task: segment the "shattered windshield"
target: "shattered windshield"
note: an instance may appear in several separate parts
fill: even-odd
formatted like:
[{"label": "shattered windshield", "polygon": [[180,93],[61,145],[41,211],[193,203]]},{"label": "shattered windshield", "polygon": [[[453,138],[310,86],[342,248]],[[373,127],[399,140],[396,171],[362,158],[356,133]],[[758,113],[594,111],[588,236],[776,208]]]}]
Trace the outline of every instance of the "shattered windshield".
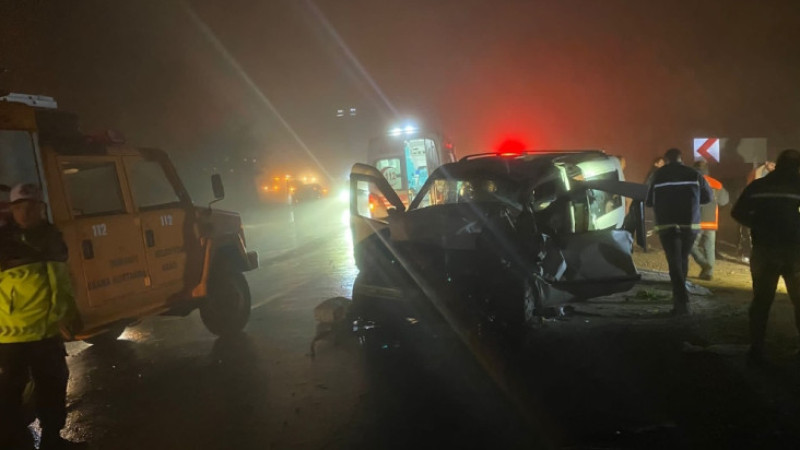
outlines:
[{"label": "shattered windshield", "polygon": [[508,180],[489,177],[472,177],[463,179],[447,178],[436,179],[428,185],[427,189],[420,193],[421,199],[418,208],[455,204],[495,202],[504,203],[520,209],[518,198],[519,185]]}]

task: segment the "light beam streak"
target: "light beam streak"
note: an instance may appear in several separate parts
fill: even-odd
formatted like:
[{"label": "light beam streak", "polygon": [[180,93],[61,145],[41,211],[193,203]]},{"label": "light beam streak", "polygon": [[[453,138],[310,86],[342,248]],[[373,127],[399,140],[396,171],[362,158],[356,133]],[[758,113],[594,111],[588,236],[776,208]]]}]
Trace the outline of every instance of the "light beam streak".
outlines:
[{"label": "light beam streak", "polygon": [[398,111],[352,51],[323,13],[312,0],[306,0],[305,2],[309,9],[339,47],[349,61],[361,76],[370,86],[380,98],[396,119],[399,115]]},{"label": "light beam streak", "polygon": [[305,152],[310,159],[314,162],[330,181],[334,181],[334,179],[312,151],[269,99],[248,74],[211,29],[194,11],[189,4],[185,2],[181,2],[184,9],[193,22],[209,42],[225,61],[230,65],[245,84],[256,96],[261,102],[279,121],[297,143]]}]

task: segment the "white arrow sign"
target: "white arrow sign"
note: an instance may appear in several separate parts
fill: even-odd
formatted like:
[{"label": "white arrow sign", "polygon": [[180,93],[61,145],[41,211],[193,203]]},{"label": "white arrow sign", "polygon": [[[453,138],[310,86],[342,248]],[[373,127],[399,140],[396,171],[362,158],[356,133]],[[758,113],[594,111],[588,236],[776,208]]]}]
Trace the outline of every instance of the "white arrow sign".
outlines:
[{"label": "white arrow sign", "polygon": [[720,162],[720,142],[718,138],[694,138],[694,158],[696,161],[702,159],[708,162]]}]

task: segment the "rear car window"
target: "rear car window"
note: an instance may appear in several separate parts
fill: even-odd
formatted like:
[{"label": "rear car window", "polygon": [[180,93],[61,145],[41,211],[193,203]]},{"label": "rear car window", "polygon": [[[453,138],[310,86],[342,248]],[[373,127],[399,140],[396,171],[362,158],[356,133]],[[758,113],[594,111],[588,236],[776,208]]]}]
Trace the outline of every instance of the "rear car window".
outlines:
[{"label": "rear car window", "polygon": [[396,190],[402,189],[402,175],[401,162],[400,158],[386,158],[384,159],[380,159],[375,162],[375,166],[389,183],[392,188]]}]

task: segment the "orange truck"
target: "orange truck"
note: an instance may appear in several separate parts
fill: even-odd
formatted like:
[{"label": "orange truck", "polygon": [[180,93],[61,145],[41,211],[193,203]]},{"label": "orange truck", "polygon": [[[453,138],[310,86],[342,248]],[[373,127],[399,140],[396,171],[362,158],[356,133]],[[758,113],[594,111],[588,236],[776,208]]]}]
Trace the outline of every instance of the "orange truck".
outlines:
[{"label": "orange truck", "polygon": [[[248,321],[250,310],[250,291],[243,273],[258,268],[258,254],[247,249],[240,215],[194,204],[166,153],[160,150],[131,147],[110,133],[99,137],[88,137],[79,131],[77,115],[58,110],[53,98],[33,95],[9,94],[0,97],[0,185],[7,187],[20,183],[35,183],[41,186],[47,205],[47,218],[62,231],[69,250],[69,265],[78,308],[84,325],[77,338],[97,343],[116,339],[126,327],[146,317],[158,315],[186,315],[197,308],[205,325],[213,334],[226,335],[240,332]],[[211,179],[216,202],[224,197],[224,188],[219,174]],[[0,214],[7,194],[0,191]]]}]

